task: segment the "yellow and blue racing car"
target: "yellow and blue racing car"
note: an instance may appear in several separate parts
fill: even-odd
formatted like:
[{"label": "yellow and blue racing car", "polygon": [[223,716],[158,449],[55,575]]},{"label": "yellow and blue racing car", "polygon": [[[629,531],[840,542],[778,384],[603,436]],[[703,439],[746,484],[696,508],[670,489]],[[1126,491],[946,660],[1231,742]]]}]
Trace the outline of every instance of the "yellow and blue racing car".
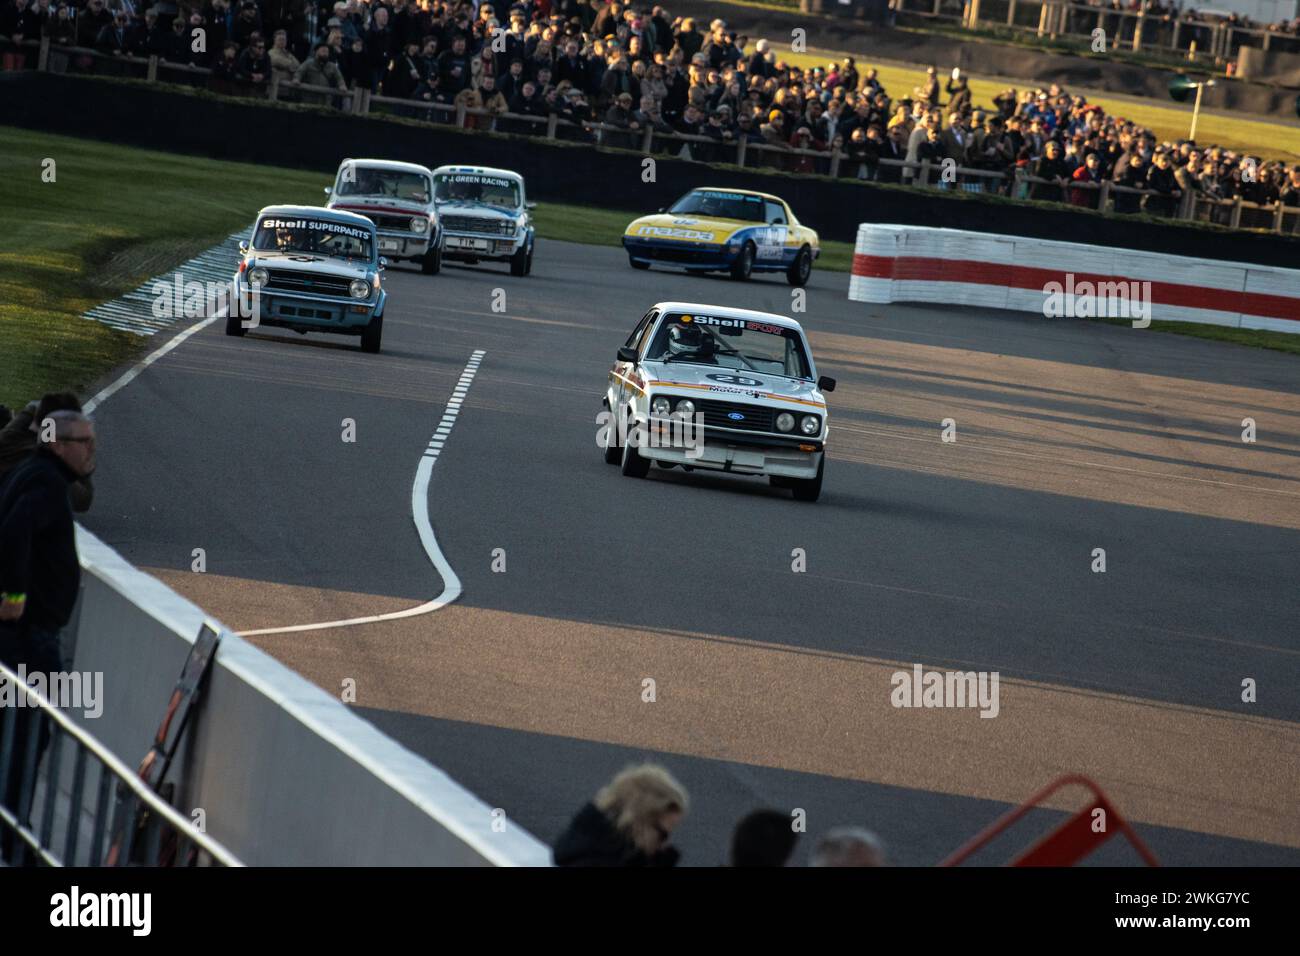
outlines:
[{"label": "yellow and blue racing car", "polygon": [[820,249],[817,232],[800,224],[787,204],[777,196],[745,190],[705,187],[689,192],[664,211],[632,221],[622,240],[633,268],[646,269],[656,263],[683,267],[691,272],[729,271],[733,278],[745,280],[754,272],[784,272],[790,285],[801,287],[807,283]]}]

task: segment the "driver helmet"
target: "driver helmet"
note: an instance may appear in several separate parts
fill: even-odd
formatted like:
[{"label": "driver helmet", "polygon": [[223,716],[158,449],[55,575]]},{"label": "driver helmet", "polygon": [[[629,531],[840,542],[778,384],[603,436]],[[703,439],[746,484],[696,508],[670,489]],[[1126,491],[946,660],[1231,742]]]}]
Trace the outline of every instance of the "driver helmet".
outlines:
[{"label": "driver helmet", "polygon": [[668,334],[668,343],[669,351],[673,354],[681,354],[698,351],[704,346],[704,336],[700,328],[690,325],[679,324],[671,327]]}]

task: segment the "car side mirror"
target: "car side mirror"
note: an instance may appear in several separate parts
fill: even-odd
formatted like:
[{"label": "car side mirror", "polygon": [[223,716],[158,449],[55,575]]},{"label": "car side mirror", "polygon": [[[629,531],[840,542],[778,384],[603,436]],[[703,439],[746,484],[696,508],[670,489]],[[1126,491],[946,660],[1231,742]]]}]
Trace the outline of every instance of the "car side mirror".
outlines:
[{"label": "car side mirror", "polygon": [[637,362],[637,354],[635,348],[627,346],[623,346],[618,349],[617,356],[618,361],[632,363]]},{"label": "car side mirror", "polygon": [[378,261],[378,268],[381,270],[387,269],[388,261],[386,257],[381,256]]},{"label": "car side mirror", "polygon": [[249,250],[249,242],[246,240],[241,240],[238,244],[238,249],[241,255],[247,254]]},{"label": "car side mirror", "polygon": [[836,379],[829,377],[823,376],[818,379],[818,385],[819,389],[825,392],[834,392],[836,385]]}]

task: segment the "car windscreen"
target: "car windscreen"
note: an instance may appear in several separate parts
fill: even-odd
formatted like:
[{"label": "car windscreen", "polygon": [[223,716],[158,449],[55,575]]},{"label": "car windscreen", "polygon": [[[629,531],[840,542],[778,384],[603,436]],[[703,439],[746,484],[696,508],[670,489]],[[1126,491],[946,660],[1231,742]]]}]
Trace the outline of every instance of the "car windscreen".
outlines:
[{"label": "car windscreen", "polygon": [[688,214],[698,216],[758,222],[765,222],[765,209],[762,197],[732,192],[713,190],[695,190],[678,200],[667,212],[681,215]]},{"label": "car windscreen", "polygon": [[260,220],[254,234],[252,248],[259,251],[321,255],[350,259],[371,259],[373,250],[371,233],[364,228],[326,220],[274,217],[265,217]]},{"label": "car windscreen", "polygon": [[644,355],[643,360],[681,362],[779,375],[801,379],[811,379],[810,366],[800,334],[796,330],[755,320],[723,318],[694,314],[671,313],[663,319]]},{"label": "car windscreen", "polygon": [[351,166],[344,169],[336,188],[336,195],[345,197],[360,196],[386,198],[423,203],[428,203],[430,185],[428,176],[419,173]]},{"label": "car windscreen", "polygon": [[448,173],[435,176],[435,200],[439,202],[464,202],[481,203],[511,209],[520,207],[520,184],[511,178],[471,173]]}]

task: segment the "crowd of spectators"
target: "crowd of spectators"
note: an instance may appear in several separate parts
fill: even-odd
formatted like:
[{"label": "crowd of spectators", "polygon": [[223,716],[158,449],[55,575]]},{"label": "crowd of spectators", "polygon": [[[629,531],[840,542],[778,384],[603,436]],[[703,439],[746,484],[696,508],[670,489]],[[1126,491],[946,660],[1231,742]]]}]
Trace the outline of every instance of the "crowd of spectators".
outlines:
[{"label": "crowd of spectators", "polygon": [[[1004,91],[983,110],[974,105],[966,77],[957,70],[943,77],[932,66],[921,85],[900,95],[886,90],[874,68],[859,68],[854,58],[809,69],[785,62],[768,42],[739,35],[719,19],[708,25],[672,15],[661,6],[639,7],[611,0],[233,0],[207,0],[193,8],[167,0],[146,8],[129,0],[75,0],[79,7],[52,0],[0,0],[0,36],[40,34],[114,55],[156,55],[167,63],[208,67],[215,90],[264,92],[274,76],[283,98],[329,101],[313,89],[362,90],[411,104],[388,108],[505,132],[542,133],[551,117],[560,137],[680,154],[702,161],[737,162],[745,142],[745,164],[890,182],[913,182],[922,172],[887,161],[928,162],[927,184],[1097,207],[1101,181],[1149,191],[1149,196],[1115,190],[1114,211],[1176,215],[1183,194],[1300,206],[1300,167],[1189,142],[1161,142],[1152,132],[1060,88]],[[967,172],[945,176],[940,171],[946,159]]]}]

